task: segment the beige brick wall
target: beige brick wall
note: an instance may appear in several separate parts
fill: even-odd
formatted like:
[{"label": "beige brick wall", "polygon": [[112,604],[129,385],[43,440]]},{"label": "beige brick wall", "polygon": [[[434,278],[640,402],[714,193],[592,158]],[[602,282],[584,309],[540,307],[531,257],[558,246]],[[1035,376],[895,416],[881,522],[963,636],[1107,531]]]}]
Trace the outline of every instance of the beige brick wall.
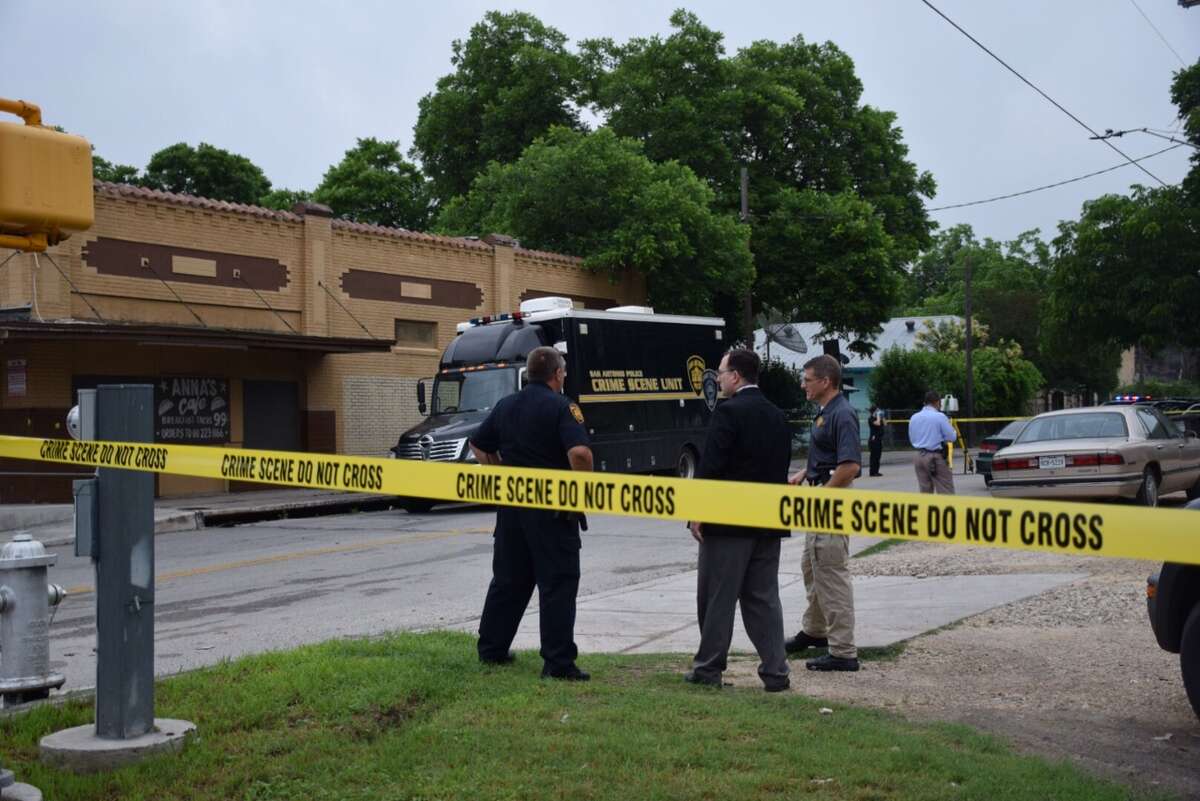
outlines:
[{"label": "beige brick wall", "polygon": [[350,376],[343,381],[344,438],[343,453],[368,456],[385,456],[391,447],[395,445],[401,433],[414,425],[422,419],[417,410],[415,398],[418,379],[406,377],[366,376]]},{"label": "beige brick wall", "polygon": [[[317,356],[275,351],[198,351],[188,348],[139,348],[135,343],[101,346],[82,338],[77,346],[6,343],[3,351],[10,358],[28,358],[28,392],[23,398],[0,394],[0,409],[53,408],[69,402],[72,374],[200,374],[242,378],[283,378],[300,381],[303,409],[335,412],[338,450],[355,453],[381,453],[417,420],[415,380],[435,374],[440,353],[454,336],[456,324],[471,317],[517,309],[521,294],[532,291],[614,299],[623,304],[644,302],[644,283],[633,275],[617,283],[583,270],[578,259],[525,250],[499,241],[494,245],[337,222],[317,213],[276,215],[202,200],[102,185],[96,194],[96,222],[93,229],[50,250],[50,255],[67,275],[76,292],[45,256],[17,255],[0,273],[0,307],[21,307],[37,299],[37,319],[97,321],[89,302],[106,321],[199,327],[193,311],[211,328],[289,333],[289,326],[306,335],[379,340],[393,345],[388,352]],[[102,273],[82,256],[86,243],[102,238],[263,258],[280,262],[287,270],[287,284],[277,291],[259,291],[261,298],[247,287],[213,285]],[[349,269],[472,283],[483,293],[473,309],[350,297],[342,288],[342,277]],[[436,348],[395,347],[396,319],[436,323]],[[12,253],[0,248],[0,262]]]}]

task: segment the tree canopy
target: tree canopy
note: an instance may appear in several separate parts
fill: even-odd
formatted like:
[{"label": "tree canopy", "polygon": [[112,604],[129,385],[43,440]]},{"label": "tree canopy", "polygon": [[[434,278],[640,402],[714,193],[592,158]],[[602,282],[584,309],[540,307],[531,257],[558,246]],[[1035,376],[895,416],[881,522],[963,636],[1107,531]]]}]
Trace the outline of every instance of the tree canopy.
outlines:
[{"label": "tree canopy", "polygon": [[93,179],[101,181],[125,184],[136,184],[139,180],[139,169],[135,166],[110,162],[106,159],[93,153],[92,157],[93,167]]},{"label": "tree canopy", "polygon": [[246,204],[255,204],[271,190],[271,183],[260,168],[247,158],[202,142],[195,148],[185,143],[178,143],[152,154],[140,183],[150,188]]},{"label": "tree canopy", "polygon": [[[721,34],[704,26],[694,14],[679,10],[671,16],[672,34],[634,39],[620,45],[606,39],[586,41],[580,45],[587,74],[585,99],[619,136],[638,138],[651,160],[675,160],[691,168],[715,190],[718,210],[735,215],[739,204],[739,165],[748,167],[757,283],[754,289],[755,307],[773,306],[797,318],[824,322],[825,334],[867,340],[899,300],[901,268],[927,244],[932,226],[921,198],[934,194],[934,179],[910,163],[894,114],[861,104],[862,87],[850,58],[832,43],[810,44],[798,36],[783,44],[761,40],[727,57]],[[835,294],[838,304],[819,301]],[[826,291],[832,280],[842,291]]]},{"label": "tree canopy", "polygon": [[454,72],[438,80],[435,91],[420,99],[411,155],[420,159],[425,173],[431,179],[433,200],[439,205],[467,192],[476,176],[484,172],[490,161],[514,162],[531,142],[554,125],[581,128],[574,101],[581,72],[578,58],[566,49],[566,36],[529,14],[490,12],[472,28],[468,39],[452,42]]},{"label": "tree canopy", "polygon": [[397,141],[382,141],[372,138],[359,138],[355,147],[347,151],[341,161],[327,170],[321,183],[312,194],[313,200],[327,205],[340,217],[360,222],[419,230],[424,230],[430,222],[430,203],[427,182],[417,167],[404,159]]},{"label": "tree canopy", "polygon": [[[1179,110],[1179,118],[1183,123],[1183,131],[1188,141],[1196,148],[1200,148],[1200,59],[1192,65],[1175,73],[1171,88],[1171,99]],[[1200,149],[1194,149],[1191,156],[1192,167],[1182,183],[1192,205],[1200,205]]]},{"label": "tree canopy", "polygon": [[1188,202],[1185,189],[1175,187],[1148,189],[1136,186],[1130,196],[1106,195],[1085,203],[1080,220],[1060,223],[1060,234],[1055,240],[1056,259],[1051,284],[1055,306],[1064,321],[1078,334],[1123,347],[1142,345],[1154,350],[1172,344],[1200,348],[1200,231],[1200,208]]},{"label": "tree canopy", "polygon": [[609,128],[586,134],[559,126],[532,144],[515,163],[493,163],[474,183],[468,194],[451,202],[440,214],[437,229],[453,236],[502,232],[518,237],[524,246],[580,256],[587,267],[619,279],[628,268],[646,276],[650,304],[663,311],[707,314],[719,289],[745,290],[753,276],[747,229],[731,218],[711,211],[713,192],[687,168],[675,162],[655,163],[646,157],[639,142],[617,137]]}]

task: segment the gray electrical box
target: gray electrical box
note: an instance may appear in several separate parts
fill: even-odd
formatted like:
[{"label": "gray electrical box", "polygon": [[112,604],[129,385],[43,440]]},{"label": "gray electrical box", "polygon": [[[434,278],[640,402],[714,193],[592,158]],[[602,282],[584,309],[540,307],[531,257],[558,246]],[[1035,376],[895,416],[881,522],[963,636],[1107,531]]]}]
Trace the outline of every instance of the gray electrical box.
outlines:
[{"label": "gray electrical box", "polygon": [[73,481],[74,508],[75,556],[86,556],[95,560],[99,558],[98,522],[98,478]]}]

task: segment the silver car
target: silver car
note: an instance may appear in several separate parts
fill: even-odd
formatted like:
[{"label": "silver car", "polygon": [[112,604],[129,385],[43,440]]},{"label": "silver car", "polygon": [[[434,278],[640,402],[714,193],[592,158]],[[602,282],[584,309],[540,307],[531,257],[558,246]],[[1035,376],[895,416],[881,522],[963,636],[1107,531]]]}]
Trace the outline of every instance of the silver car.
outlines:
[{"label": "silver car", "polygon": [[1062,410],[1035,416],[1012,444],[994,455],[990,491],[995,497],[1100,499],[1107,498],[1133,498],[1146,506],[1156,506],[1161,495],[1185,490],[1190,499],[1200,496],[1200,441],[1194,431],[1186,431],[1150,405],[1135,404]]}]

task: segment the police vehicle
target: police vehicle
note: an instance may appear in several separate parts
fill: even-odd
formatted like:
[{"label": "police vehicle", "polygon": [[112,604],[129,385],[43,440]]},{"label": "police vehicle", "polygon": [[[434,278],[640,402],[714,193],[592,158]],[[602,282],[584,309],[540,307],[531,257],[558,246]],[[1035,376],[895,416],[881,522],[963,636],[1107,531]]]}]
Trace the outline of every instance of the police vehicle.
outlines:
[{"label": "police vehicle", "polygon": [[[535,347],[552,346],[562,353],[567,364],[564,392],[580,406],[591,440],[596,471],[615,472],[671,472],[687,478],[694,475],[719,389],[715,373],[724,351],[724,320],[716,318],[655,314],[651,308],[627,306],[601,310],[579,309],[566,297],[545,297],[522,302],[519,311],[474,319],[457,325],[457,335],[442,355],[437,376],[417,383],[418,408],[427,418],[401,435],[391,454],[393,458],[471,462],[474,458],[467,442],[497,402],[526,384],[524,359]],[[403,504],[412,511],[427,510],[434,502],[410,497]]]}]

